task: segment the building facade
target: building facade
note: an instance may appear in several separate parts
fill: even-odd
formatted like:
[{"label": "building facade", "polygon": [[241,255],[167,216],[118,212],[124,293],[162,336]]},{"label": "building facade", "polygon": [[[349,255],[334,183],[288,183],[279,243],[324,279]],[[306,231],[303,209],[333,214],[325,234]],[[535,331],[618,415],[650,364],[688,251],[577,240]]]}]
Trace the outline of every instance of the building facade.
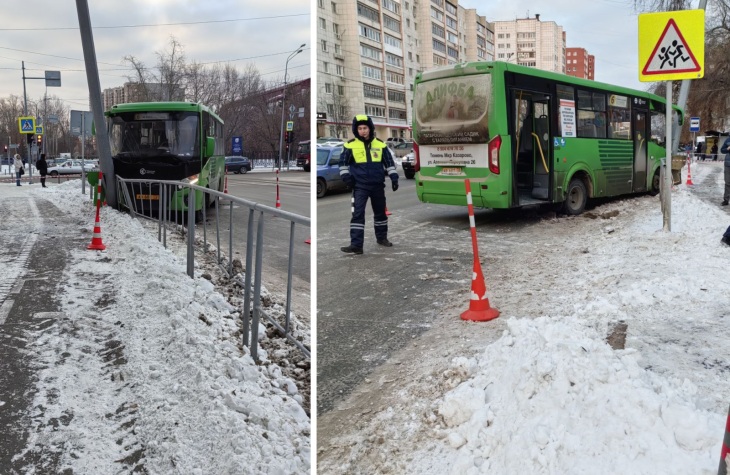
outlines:
[{"label": "building facade", "polygon": [[577,77],[593,80],[595,79],[595,57],[591,55],[583,48],[566,48],[566,74]]},{"label": "building facade", "polygon": [[516,63],[522,65],[565,74],[566,46],[566,37],[562,27],[551,21],[541,21],[538,14],[533,18],[527,18],[510,21],[494,21],[494,27],[496,60]]},{"label": "building facade", "polygon": [[364,113],[372,117],[376,127],[376,135],[381,138],[394,137],[411,138],[411,115],[413,82],[417,73],[426,69],[467,61],[494,59],[493,31],[483,16],[478,16],[475,10],[460,7],[457,0],[369,0],[343,1],[317,0],[317,89],[318,137],[352,138],[351,122],[354,115]]},{"label": "building facade", "polygon": [[102,93],[103,104],[104,110],[109,110],[112,106],[116,104],[151,101],[155,102],[164,100],[181,101],[185,101],[185,92],[184,88],[175,86],[170,99],[164,99],[167,95],[166,90],[168,89],[165,85],[158,83],[143,84],[139,83],[127,82],[122,86],[105,89]]}]

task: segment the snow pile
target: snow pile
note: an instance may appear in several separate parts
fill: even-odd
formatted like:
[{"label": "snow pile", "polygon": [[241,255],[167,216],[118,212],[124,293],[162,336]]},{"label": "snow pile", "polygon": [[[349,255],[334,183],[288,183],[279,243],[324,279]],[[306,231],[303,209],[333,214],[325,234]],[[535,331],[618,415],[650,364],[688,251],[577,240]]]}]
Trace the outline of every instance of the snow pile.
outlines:
[{"label": "snow pile", "polygon": [[[43,408],[33,422],[28,451],[39,456],[60,461],[58,467],[80,473],[117,473],[121,468],[157,473],[259,473],[264,474],[307,473],[310,466],[310,422],[294,381],[283,375],[282,368],[268,360],[257,366],[240,344],[240,315],[207,279],[188,279],[184,262],[166,249],[135,219],[104,207],[101,218],[102,238],[108,249],[104,252],[73,250],[69,265],[61,279],[65,287],[61,299],[63,314],[56,323],[43,330],[31,348],[46,368],[40,371],[36,406]],[[84,228],[93,214],[92,204],[77,193],[78,183],[73,181],[41,192]]]}]

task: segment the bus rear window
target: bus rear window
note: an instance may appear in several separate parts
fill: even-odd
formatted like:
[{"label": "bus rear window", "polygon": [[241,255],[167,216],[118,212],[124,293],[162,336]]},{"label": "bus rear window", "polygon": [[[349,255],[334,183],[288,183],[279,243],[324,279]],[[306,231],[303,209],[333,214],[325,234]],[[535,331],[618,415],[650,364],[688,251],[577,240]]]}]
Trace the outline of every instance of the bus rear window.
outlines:
[{"label": "bus rear window", "polygon": [[487,74],[438,79],[418,84],[415,91],[414,103],[415,117],[418,128],[418,141],[420,145],[435,144],[486,143],[489,139],[487,123],[489,110],[491,105],[491,76]]}]

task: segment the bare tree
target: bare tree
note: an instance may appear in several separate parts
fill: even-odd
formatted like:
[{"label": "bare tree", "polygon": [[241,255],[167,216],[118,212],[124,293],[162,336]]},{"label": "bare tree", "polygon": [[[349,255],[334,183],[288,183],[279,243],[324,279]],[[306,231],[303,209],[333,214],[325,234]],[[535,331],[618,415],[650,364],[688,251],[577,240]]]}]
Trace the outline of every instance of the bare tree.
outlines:
[{"label": "bare tree", "polygon": [[333,87],[332,94],[326,93],[324,89],[320,89],[320,93],[318,97],[319,107],[323,110],[327,111],[328,118],[334,128],[335,132],[337,138],[345,138],[351,127],[351,122],[354,115],[352,109],[349,99],[346,94],[340,94],[339,87]]}]

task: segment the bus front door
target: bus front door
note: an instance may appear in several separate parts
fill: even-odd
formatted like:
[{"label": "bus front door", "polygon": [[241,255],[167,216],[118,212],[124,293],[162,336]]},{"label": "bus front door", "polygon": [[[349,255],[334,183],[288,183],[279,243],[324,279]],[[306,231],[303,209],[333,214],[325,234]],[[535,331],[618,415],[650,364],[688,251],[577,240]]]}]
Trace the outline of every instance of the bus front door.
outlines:
[{"label": "bus front door", "polygon": [[550,95],[522,90],[513,90],[514,116],[513,150],[515,150],[513,165],[514,175],[513,179],[514,191],[513,203],[517,206],[540,203],[550,200],[552,153],[550,123]]},{"label": "bus front door", "polygon": [[633,175],[633,192],[642,192],[647,191],[647,178],[648,136],[648,129],[649,123],[647,119],[648,114],[647,111],[634,109],[632,113],[633,118],[632,123],[633,142],[634,148]]}]

